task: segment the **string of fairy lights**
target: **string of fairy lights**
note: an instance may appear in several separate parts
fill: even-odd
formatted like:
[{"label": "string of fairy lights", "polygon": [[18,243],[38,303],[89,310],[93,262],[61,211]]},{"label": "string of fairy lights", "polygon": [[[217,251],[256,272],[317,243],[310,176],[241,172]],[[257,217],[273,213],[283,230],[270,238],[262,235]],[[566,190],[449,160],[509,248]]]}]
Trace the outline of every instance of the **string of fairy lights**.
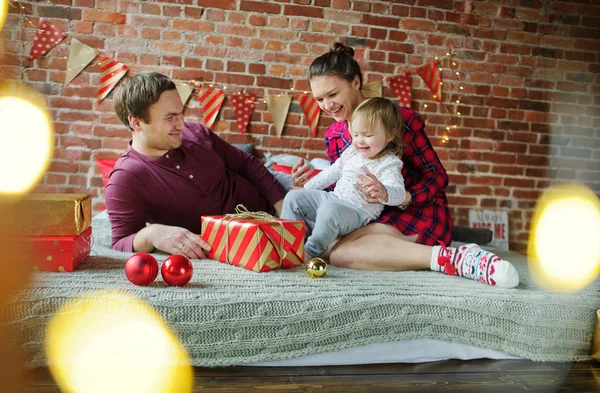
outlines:
[{"label": "string of fairy lights", "polygon": [[[458,59],[455,51],[451,48],[444,57],[435,56],[434,61],[438,63],[441,75],[447,77],[442,77],[440,83],[442,87],[442,95],[446,95],[448,103],[443,100],[439,101],[439,105],[441,109],[451,116],[449,123],[445,125],[444,132],[442,136],[441,142],[445,144],[449,143],[452,130],[456,130],[461,125],[462,119],[462,114],[459,109],[464,89],[463,82],[463,74],[460,70]],[[34,11],[27,8],[18,0],[8,0],[9,7],[18,8],[26,23],[38,31],[37,26],[29,19],[27,14],[34,17],[39,17]],[[187,82],[180,82],[182,86],[191,86],[196,89],[201,89],[207,86],[212,89],[219,89],[227,92],[229,86],[219,84],[194,80]],[[256,94],[248,94],[247,103],[255,103],[261,101],[266,104],[267,99]],[[99,62],[77,64],[66,69],[67,72],[77,69],[92,65],[100,66],[103,63]],[[291,88],[284,93],[272,94],[278,97],[287,94],[310,94],[305,90],[298,90]],[[240,95],[245,94],[243,87],[241,91],[232,92],[229,94]],[[24,53],[26,43],[24,39],[21,39]],[[432,93],[432,99],[438,102],[438,97]],[[68,56],[56,56],[56,58],[64,59],[68,59]],[[23,63],[23,57],[21,57],[21,69],[24,70]],[[429,104],[425,103],[422,108],[427,109]],[[455,80],[459,82],[453,84],[450,80]],[[455,90],[451,89],[457,85],[459,87]],[[451,95],[455,93],[455,100]],[[450,89],[446,89],[445,86],[450,86]]]}]

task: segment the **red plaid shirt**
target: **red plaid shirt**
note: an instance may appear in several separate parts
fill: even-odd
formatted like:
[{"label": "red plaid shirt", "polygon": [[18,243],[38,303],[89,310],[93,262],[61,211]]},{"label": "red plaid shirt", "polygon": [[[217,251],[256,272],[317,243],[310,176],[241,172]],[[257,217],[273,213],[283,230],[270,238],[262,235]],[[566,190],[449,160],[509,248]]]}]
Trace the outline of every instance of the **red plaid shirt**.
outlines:
[{"label": "red plaid shirt", "polygon": [[[390,224],[407,236],[418,234],[418,244],[437,245],[439,240],[450,245],[452,234],[452,220],[448,206],[447,197],[444,190],[448,184],[448,178],[445,170],[430,142],[424,130],[425,123],[417,113],[408,108],[400,107],[404,125],[404,149],[402,157],[403,165],[402,172],[405,182],[406,190],[412,194],[412,200],[405,210],[395,207],[387,206],[377,221]],[[352,142],[346,121],[335,122],[327,128],[325,135],[326,151],[331,163],[335,162]]]}]

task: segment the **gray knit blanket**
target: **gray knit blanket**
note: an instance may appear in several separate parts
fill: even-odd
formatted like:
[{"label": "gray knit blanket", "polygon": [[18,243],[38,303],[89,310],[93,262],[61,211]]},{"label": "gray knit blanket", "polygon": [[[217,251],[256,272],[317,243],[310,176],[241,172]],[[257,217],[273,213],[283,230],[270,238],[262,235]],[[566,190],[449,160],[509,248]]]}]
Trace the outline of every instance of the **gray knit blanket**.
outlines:
[{"label": "gray knit blanket", "polygon": [[[92,226],[94,239],[91,256],[73,273],[38,272],[33,275],[29,286],[11,299],[6,310],[10,323],[18,332],[14,340],[24,349],[30,367],[47,366],[44,354],[45,328],[54,313],[72,298],[98,290],[117,290],[144,299],[160,313],[179,336],[195,366],[249,365],[261,362],[282,360],[370,344],[424,338],[452,341],[496,350],[531,360],[568,362],[589,360],[595,312],[600,306],[600,278],[578,293],[570,295],[548,293],[537,289],[530,278],[524,256],[510,252],[500,253],[504,258],[513,262],[519,271],[521,283],[517,289],[500,289],[469,280],[429,271],[390,272],[360,271],[331,267],[325,279],[310,279],[303,268],[257,273],[211,260],[195,260],[193,280],[185,287],[167,287],[160,278],[150,287],[136,287],[127,281],[122,266],[130,255],[110,250],[110,226],[107,219],[94,218]],[[166,257],[158,253],[159,264]]]}]

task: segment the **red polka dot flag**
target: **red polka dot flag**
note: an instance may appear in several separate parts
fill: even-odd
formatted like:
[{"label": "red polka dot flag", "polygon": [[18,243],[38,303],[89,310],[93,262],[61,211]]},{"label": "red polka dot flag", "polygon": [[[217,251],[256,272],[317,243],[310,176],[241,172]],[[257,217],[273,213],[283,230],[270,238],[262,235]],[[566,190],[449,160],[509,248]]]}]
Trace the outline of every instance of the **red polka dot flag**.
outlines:
[{"label": "red polka dot flag", "polygon": [[223,103],[225,94],[223,90],[218,90],[210,88],[201,88],[198,97],[200,102],[200,106],[203,114],[204,123],[207,127],[211,128],[215,121],[219,111]]},{"label": "red polka dot flag", "polygon": [[98,102],[102,101],[125,75],[128,70],[127,66],[110,58],[102,56],[100,59],[100,70],[101,74],[100,79],[100,84],[98,92]]},{"label": "red polka dot flag", "polygon": [[391,87],[395,95],[398,99],[401,106],[411,108],[411,85],[409,77],[409,74],[403,72],[402,74],[392,77],[388,77],[387,80],[388,85]]},{"label": "red polka dot flag", "polygon": [[317,102],[311,94],[298,94],[297,98],[302,108],[307,119],[308,124],[311,132],[311,136],[314,137],[316,136],[318,123],[320,114],[320,108]]},{"label": "red polka dot flag", "polygon": [[439,63],[435,61],[418,68],[417,67],[417,72],[422,78],[427,86],[428,86],[435,97],[434,98],[438,99],[441,103],[442,99],[442,78]]},{"label": "red polka dot flag", "polygon": [[31,60],[37,59],[46,53],[66,37],[66,35],[52,24],[43,18],[40,18],[39,20],[29,58]]},{"label": "red polka dot flag", "polygon": [[233,94],[231,97],[238,128],[243,136],[244,135],[252,115],[253,110],[256,99],[256,96],[253,94]]}]

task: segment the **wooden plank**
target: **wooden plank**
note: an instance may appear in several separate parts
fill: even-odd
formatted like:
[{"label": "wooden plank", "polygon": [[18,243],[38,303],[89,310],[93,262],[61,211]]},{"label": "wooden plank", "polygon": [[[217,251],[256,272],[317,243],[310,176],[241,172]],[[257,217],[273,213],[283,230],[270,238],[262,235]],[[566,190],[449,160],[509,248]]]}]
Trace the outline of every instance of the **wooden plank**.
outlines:
[{"label": "wooden plank", "polygon": [[[540,363],[518,360],[475,360],[473,361],[447,361],[431,363],[409,364],[360,365],[327,367],[274,368],[241,367],[212,369],[194,368],[194,392],[208,393],[213,392],[282,392],[353,393],[426,392],[431,391],[473,393],[488,392],[506,393],[518,391],[537,392],[600,392],[600,363]],[[61,393],[46,368],[30,370],[28,374],[28,383],[23,392],[50,393]]]}]

